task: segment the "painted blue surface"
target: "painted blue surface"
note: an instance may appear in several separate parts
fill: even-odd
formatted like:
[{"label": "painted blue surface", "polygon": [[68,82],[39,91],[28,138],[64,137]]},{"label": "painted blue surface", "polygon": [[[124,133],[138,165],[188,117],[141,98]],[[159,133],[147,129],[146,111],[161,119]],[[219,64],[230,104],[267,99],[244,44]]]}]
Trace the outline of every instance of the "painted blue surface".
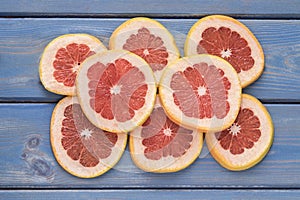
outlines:
[{"label": "painted blue surface", "polygon": [[[60,35],[70,33],[88,33],[97,37],[107,44],[109,38],[114,29],[120,25],[126,19],[82,19],[49,18],[35,19],[21,19],[0,19],[0,101],[11,101],[56,102],[61,96],[55,95],[45,90],[41,84],[39,79],[38,70],[39,60],[44,48],[51,40]],[[245,92],[252,94],[265,102],[300,102],[300,70],[299,66],[300,58],[300,20],[240,20],[244,23],[254,32],[261,44],[264,50],[266,63],[264,72],[260,79],[245,89]],[[184,42],[186,35],[190,28],[197,20],[195,19],[157,19],[169,29],[176,39],[177,44],[182,52]]]},{"label": "painted blue surface", "polygon": [[[82,1],[60,0],[43,1],[35,0],[2,0],[0,8],[0,199],[146,199],[289,199],[296,200],[300,199],[300,73],[300,1],[296,0],[285,1],[281,0],[266,1],[260,0],[236,0],[230,1],[210,0],[154,1],[118,0],[90,0]],[[241,172],[231,172],[218,165],[205,148],[198,159],[188,168],[177,173],[165,174],[146,173],[137,168],[132,162],[127,148],[119,163],[113,169],[101,176],[93,179],[80,179],[69,174],[58,165],[52,153],[49,138],[50,117],[55,104],[61,97],[46,91],[39,81],[38,68],[39,60],[44,48],[51,40],[60,35],[70,33],[89,33],[101,39],[106,45],[113,30],[130,17],[141,16],[154,17],[169,29],[174,36],[181,52],[189,28],[201,17],[210,14],[225,14],[238,18],[249,27],[259,40],[264,50],[266,63],[264,72],[260,79],[243,91],[255,96],[266,103],[275,124],[275,136],[273,146],[263,161],[251,169]]]},{"label": "painted blue surface", "polygon": [[273,17],[288,18],[299,17],[300,13],[300,2],[297,0],[291,0],[287,1],[281,0],[270,0],[266,1],[262,0],[233,0],[229,1],[213,0],[208,1],[206,0],[154,0],[150,1],[146,0],[125,0],[127,1],[119,0],[112,1],[110,0],[88,0],[84,1],[62,0],[41,1],[37,0],[1,0],[0,15],[5,16],[43,16],[47,15],[60,16],[112,16],[138,16],[143,15],[154,16],[185,17],[190,17],[201,16],[209,14],[225,14],[248,17]]},{"label": "painted blue surface", "polygon": [[268,104],[267,107],[273,119],[275,127],[275,136],[273,145],[270,151],[264,160],[252,169],[241,172],[231,172],[223,168],[217,164],[208,152],[204,149],[197,161],[188,168],[177,173],[165,174],[159,174],[147,173],[140,170],[132,163],[128,150],[128,148],[119,163],[111,170],[102,176],[92,179],[80,179],[69,174],[58,165],[52,153],[49,140],[49,126],[51,113],[55,104],[19,104],[0,104],[0,158],[1,162],[0,173],[0,187],[5,188],[13,187],[30,188],[124,188],[204,188],[300,188],[300,136],[299,132],[300,128],[300,114],[299,116],[300,105],[272,104]]},{"label": "painted blue surface", "polygon": [[18,191],[0,191],[0,196],[4,199],[39,199],[42,197],[45,199],[60,199],[69,200],[77,199],[75,200],[98,199],[112,199],[116,200],[131,199],[137,199],[150,200],[154,199],[175,200],[187,199],[192,200],[197,200],[201,199],[212,200],[218,199],[222,200],[227,199],[236,199],[251,200],[255,199],[274,200],[288,199],[289,200],[298,200],[300,197],[300,192],[297,190],[277,190],[273,191],[267,190],[222,190],[156,190],[97,190],[70,190],[66,191],[54,190],[46,190],[33,192],[21,190],[22,191],[16,190]]}]

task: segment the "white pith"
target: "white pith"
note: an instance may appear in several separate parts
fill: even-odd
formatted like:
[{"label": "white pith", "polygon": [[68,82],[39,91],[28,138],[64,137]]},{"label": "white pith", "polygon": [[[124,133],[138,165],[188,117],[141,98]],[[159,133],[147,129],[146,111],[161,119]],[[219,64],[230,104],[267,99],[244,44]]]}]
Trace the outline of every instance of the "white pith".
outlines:
[{"label": "white pith", "polygon": [[115,86],[111,87],[110,92],[113,96],[114,95],[120,94],[121,90],[121,87],[123,86],[119,85],[113,85]]},{"label": "white pith", "polygon": [[84,138],[85,139],[89,139],[91,136],[93,132],[87,128],[83,130],[82,130],[80,134],[80,136]]},{"label": "white pith", "polygon": [[143,52],[144,55],[147,56],[150,54],[148,50],[149,49],[145,49]]},{"label": "white pith", "polygon": [[231,134],[236,135],[240,132],[241,128],[237,123],[233,123],[229,129],[230,129],[230,133],[233,133]]},{"label": "white pith", "polygon": [[163,130],[163,133],[167,136],[171,136],[172,134],[172,130],[169,128],[167,128]]},{"label": "white pith", "polygon": [[201,96],[205,95],[206,93],[206,88],[203,86],[199,86],[198,89],[198,95]]},{"label": "white pith", "polygon": [[232,54],[230,49],[224,49],[226,50],[222,50],[221,53],[221,57],[224,58],[229,58]]}]

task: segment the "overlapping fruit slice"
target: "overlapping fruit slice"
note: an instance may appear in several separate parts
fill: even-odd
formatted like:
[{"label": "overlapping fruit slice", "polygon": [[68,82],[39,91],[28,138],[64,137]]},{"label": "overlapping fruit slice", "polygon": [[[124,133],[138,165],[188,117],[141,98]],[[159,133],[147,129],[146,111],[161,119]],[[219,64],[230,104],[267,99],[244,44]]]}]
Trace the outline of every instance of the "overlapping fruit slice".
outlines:
[{"label": "overlapping fruit slice", "polygon": [[77,78],[77,93],[82,108],[88,119],[96,126],[104,130],[114,132],[127,132],[144,123],[145,120],[149,117],[154,105],[156,93],[156,85],[152,70],[144,60],[138,56],[128,51],[122,50],[112,50],[104,53],[94,55],[89,58],[83,63]]},{"label": "overlapping fruit slice", "polygon": [[230,170],[242,170],[250,168],[262,160],[269,150],[272,144],[274,135],[274,130],[271,117],[266,109],[261,102],[254,97],[243,93],[241,107],[238,116],[233,124],[227,129],[214,133],[206,134],[206,141],[209,149],[212,155],[220,165]]},{"label": "overlapping fruit slice", "polygon": [[109,49],[122,49],[130,51],[143,58],[150,66],[154,72],[155,77],[158,82],[165,67],[171,62],[179,58],[179,51],[176,46],[175,40],[171,34],[163,25],[156,21],[152,19],[142,17],[138,17],[129,20],[125,22],[116,29],[113,33],[110,39],[109,44]]},{"label": "overlapping fruit slice", "polygon": [[159,173],[168,172],[173,172],[181,170],[187,167],[196,160],[201,151],[203,143],[203,133],[199,132],[196,130],[189,130],[178,125],[169,119],[166,115],[157,97],[157,99],[154,110],[145,123],[130,133],[130,148],[131,156],[135,164],[140,168],[146,171]]},{"label": "overlapping fruit slice", "polygon": [[233,67],[226,61],[219,57],[205,54],[182,58],[168,66],[161,80],[159,87],[159,93],[163,107],[164,107],[168,116],[177,123],[186,127],[195,128],[206,132],[209,131],[219,131],[230,126],[234,122],[239,110],[241,98],[241,87],[238,76]]},{"label": "overlapping fruit slice", "polygon": [[78,71],[78,69],[83,61],[88,57],[96,53],[106,51],[106,47],[96,37],[86,34],[67,34],[56,38],[49,43],[45,49],[41,57],[40,62],[40,66],[39,71],[40,75],[40,79],[42,83],[47,90],[57,94],[68,95],[76,95],[75,82]]},{"label": "overlapping fruit slice", "polygon": [[225,59],[233,66],[238,73],[242,86],[245,87],[259,78],[264,68],[264,54],[261,45],[249,29],[242,23],[230,17],[218,15],[212,15],[201,19],[193,25],[189,32],[185,43],[185,47],[184,51],[186,56],[205,53],[216,55]]},{"label": "overlapping fruit slice", "polygon": [[127,135],[123,133],[113,133],[101,130],[90,123],[83,113],[76,97],[64,97],[56,106],[53,112],[52,118],[51,120],[50,135],[52,149],[59,164],[68,172],[78,177],[89,178],[101,175],[113,167],[119,160],[125,148],[127,139]]}]

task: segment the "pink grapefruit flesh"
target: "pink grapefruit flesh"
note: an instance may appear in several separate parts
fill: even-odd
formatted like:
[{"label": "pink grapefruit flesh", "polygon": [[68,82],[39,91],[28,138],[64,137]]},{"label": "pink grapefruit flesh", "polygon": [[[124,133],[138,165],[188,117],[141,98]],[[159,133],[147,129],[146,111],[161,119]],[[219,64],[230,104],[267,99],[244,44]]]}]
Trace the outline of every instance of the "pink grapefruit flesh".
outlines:
[{"label": "pink grapefruit flesh", "polygon": [[156,21],[152,19],[142,17],[138,17],[129,20],[120,25],[113,33],[110,39],[109,45],[110,49],[122,49],[127,50],[139,56],[145,60],[149,65],[153,71],[157,82],[158,83],[163,72],[165,67],[171,62],[179,58],[179,51],[176,46],[175,40],[171,34],[163,25]]},{"label": "pink grapefruit flesh", "polygon": [[221,130],[225,127],[230,126],[237,116],[239,109],[241,94],[241,86],[236,72],[228,62],[219,57],[206,54],[202,54],[183,58],[168,66],[161,80],[159,88],[159,94],[164,108],[169,117],[177,123],[184,126],[201,130],[206,132],[214,130]]},{"label": "pink grapefruit flesh", "polygon": [[134,128],[145,121],[152,111],[156,94],[156,88],[153,74],[148,64],[141,58],[130,52],[122,50],[114,50],[98,55],[93,56],[85,62],[82,65],[77,81],[79,99],[84,112],[93,124],[105,130],[113,132],[125,132]]},{"label": "pink grapefruit flesh", "polygon": [[51,123],[50,131],[51,145],[55,156],[59,163],[65,170],[74,175],[79,177],[88,178],[98,176],[104,173],[114,166],[120,158],[124,150],[126,143],[127,134],[121,134],[104,131],[94,126],[86,117],[83,113],[76,97],[66,97],[58,103],[53,112]]},{"label": "pink grapefruit flesh", "polygon": [[243,93],[241,107],[238,116],[232,125],[228,128],[216,133],[210,133],[206,135],[206,141],[211,153],[216,160],[218,162],[224,167],[230,170],[244,170],[253,166],[262,160],[269,150],[272,144],[274,131],[272,120],[266,108],[254,97]]},{"label": "pink grapefruit flesh", "polygon": [[163,172],[173,172],[181,170],[187,167],[194,162],[194,161],[199,155],[201,151],[203,142],[203,134],[195,130],[190,130],[176,124],[167,117],[158,99],[157,100],[153,112],[144,124],[131,132],[130,141],[130,150],[132,158],[136,165],[145,171],[162,173]]},{"label": "pink grapefruit flesh", "polygon": [[40,67],[39,72],[41,81],[45,88],[50,91],[58,94],[74,96],[76,94],[75,81],[77,76],[78,70],[83,61],[90,56],[96,53],[106,51],[106,47],[96,37],[86,34],[67,34],[56,38],[49,43],[45,49],[42,55],[40,62]]},{"label": "pink grapefruit flesh", "polygon": [[193,25],[188,34],[185,44],[185,56],[204,53],[218,56],[228,61],[238,73],[242,86],[245,87],[255,81],[262,74],[264,67],[264,54],[261,45],[251,31],[242,23],[230,17],[219,15],[212,15],[201,19]]}]

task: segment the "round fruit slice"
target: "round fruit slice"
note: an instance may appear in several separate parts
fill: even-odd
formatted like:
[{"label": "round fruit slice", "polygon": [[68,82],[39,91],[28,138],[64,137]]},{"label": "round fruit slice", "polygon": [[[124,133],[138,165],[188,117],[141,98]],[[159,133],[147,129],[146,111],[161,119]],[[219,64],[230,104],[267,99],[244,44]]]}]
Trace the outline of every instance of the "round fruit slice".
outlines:
[{"label": "round fruit slice", "polygon": [[206,134],[206,142],[211,154],[220,165],[230,170],[244,170],[253,166],[262,160],[269,150],[272,144],[274,135],[274,130],[271,118],[266,108],[254,97],[243,93],[241,107],[237,118],[231,127],[220,132]]},{"label": "round fruit slice", "polygon": [[57,94],[68,95],[76,95],[75,82],[78,71],[78,69],[83,61],[88,57],[96,53],[106,51],[106,47],[95,37],[87,34],[67,34],[56,38],[49,43],[46,47],[41,57],[40,62],[40,66],[39,71],[40,75],[40,79],[42,83],[47,90]]},{"label": "round fruit slice", "polygon": [[241,87],[237,73],[234,69],[228,62],[221,58],[216,56],[206,54],[202,54],[183,58],[169,65],[162,77],[159,87],[159,93],[163,107],[164,107],[168,116],[177,123],[186,127],[201,130],[205,132],[209,131],[219,131],[230,126],[234,121],[239,111],[241,98]]},{"label": "round fruit slice", "polygon": [[242,23],[230,17],[218,15],[212,15],[201,19],[193,25],[188,34],[185,44],[184,52],[186,56],[205,53],[216,55],[226,59],[235,69],[238,73],[243,88],[255,81],[262,74],[264,67],[264,54],[261,45],[249,29]]},{"label": "round fruit slice", "polygon": [[110,49],[122,49],[130,51],[136,54],[141,57],[149,64],[153,71],[157,82],[159,82],[162,73],[165,67],[171,62],[179,58],[180,54],[173,37],[171,34],[163,25],[156,21],[148,18],[138,17],[129,20],[125,22],[116,29],[113,33],[110,39],[109,44]]},{"label": "round fruit slice", "polygon": [[84,178],[90,178],[98,176],[104,173],[113,167],[117,163],[124,151],[127,140],[127,134],[121,133],[113,133],[104,131],[96,127],[90,123],[83,113],[76,97],[64,97],[56,106],[52,115],[50,131],[50,136],[52,149],[59,164],[68,172],[76,176]]},{"label": "round fruit slice", "polygon": [[144,124],[133,131],[130,135],[130,148],[131,156],[135,164],[144,171],[161,173],[168,172],[175,172],[184,169],[194,162],[198,157],[201,151],[203,143],[203,133],[199,132],[196,130],[188,130],[176,124],[167,117],[157,97],[155,108],[150,116]]},{"label": "round fruit slice", "polygon": [[112,50],[101,54],[97,54],[89,58],[83,63],[77,78],[77,92],[82,109],[90,121],[96,126],[104,130],[112,132],[127,132],[142,124],[150,115],[154,105],[156,93],[156,85],[152,70],[144,60],[138,56],[130,52],[122,50]]}]

